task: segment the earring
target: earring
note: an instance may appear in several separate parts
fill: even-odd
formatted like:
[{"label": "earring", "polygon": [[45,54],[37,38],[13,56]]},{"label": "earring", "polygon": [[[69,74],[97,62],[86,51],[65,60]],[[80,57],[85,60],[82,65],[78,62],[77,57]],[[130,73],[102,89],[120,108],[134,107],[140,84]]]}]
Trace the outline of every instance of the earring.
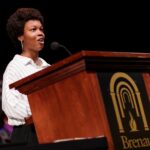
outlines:
[{"label": "earring", "polygon": [[21,47],[23,51],[23,41],[21,39],[20,43],[21,41]]}]

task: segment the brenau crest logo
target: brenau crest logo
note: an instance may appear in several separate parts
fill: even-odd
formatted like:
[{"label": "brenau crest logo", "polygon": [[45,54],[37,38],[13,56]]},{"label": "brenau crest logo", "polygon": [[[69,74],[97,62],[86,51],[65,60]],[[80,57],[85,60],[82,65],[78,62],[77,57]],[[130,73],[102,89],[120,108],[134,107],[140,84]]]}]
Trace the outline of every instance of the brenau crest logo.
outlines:
[{"label": "brenau crest logo", "polygon": [[[123,127],[123,122],[122,120],[127,117],[125,114],[125,111],[129,113],[126,113],[128,115],[129,121],[128,123],[129,125],[130,132],[135,132],[140,130],[138,126],[136,120],[141,118],[143,125],[145,131],[149,131],[149,127],[146,118],[143,105],[141,98],[141,94],[136,84],[132,78],[127,74],[122,72],[116,72],[112,77],[110,81],[110,93],[112,100],[113,105],[115,112],[115,113],[117,120],[118,126],[120,133],[122,133],[126,132],[124,126]],[[137,119],[134,118],[134,116],[136,116]],[[135,115],[134,115],[132,114],[133,111]],[[127,108],[127,105],[130,105],[130,107],[128,106]],[[131,110],[127,109],[130,108],[131,108]],[[132,109],[132,112],[131,111]]]},{"label": "brenau crest logo", "polygon": [[[148,117],[149,111],[149,102],[147,96],[145,87],[144,82],[140,73],[133,73],[115,72],[117,73],[104,74],[102,78],[102,76],[100,76],[101,81],[103,77],[103,79],[102,83],[104,88],[104,84],[106,84],[104,89],[103,87],[103,93],[105,93],[104,98],[106,102],[106,107],[110,121],[110,124],[111,130],[115,144],[116,149],[120,150],[123,149],[135,149],[139,148],[142,149],[149,148],[150,150],[150,133],[149,122],[150,122]],[[108,105],[110,105],[111,103],[112,108],[107,106]],[[112,120],[112,116],[117,119]],[[109,95],[107,95],[107,91],[109,91]],[[115,126],[113,125],[116,124]]]}]

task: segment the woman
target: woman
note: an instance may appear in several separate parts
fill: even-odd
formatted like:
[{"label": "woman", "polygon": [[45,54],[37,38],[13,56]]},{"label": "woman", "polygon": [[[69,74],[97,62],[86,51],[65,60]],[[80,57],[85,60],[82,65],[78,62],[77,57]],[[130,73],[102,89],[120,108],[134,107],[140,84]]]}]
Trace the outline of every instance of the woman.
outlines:
[{"label": "woman", "polygon": [[8,124],[13,126],[13,130],[11,139],[12,143],[25,143],[29,144],[34,143],[38,143],[36,135],[33,124],[27,125],[25,120],[32,115],[28,101],[27,96],[22,94],[18,91],[14,89],[9,89],[9,84],[10,84],[29,75],[38,71],[50,65],[46,61],[39,57],[39,52],[43,49],[44,45],[45,33],[44,35],[43,26],[44,22],[43,17],[40,12],[36,9],[32,8],[21,8],[16,10],[9,18],[7,24],[7,31],[10,38],[15,46],[21,45],[22,50],[20,54],[16,54],[7,66],[5,71],[3,75],[2,98],[2,108],[6,115],[8,119]]}]

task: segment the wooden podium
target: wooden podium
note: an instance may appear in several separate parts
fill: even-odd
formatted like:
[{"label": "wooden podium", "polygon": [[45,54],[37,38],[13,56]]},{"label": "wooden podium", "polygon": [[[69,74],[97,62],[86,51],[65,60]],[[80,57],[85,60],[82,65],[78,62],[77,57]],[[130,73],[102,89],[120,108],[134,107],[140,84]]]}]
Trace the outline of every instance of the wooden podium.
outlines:
[{"label": "wooden podium", "polygon": [[[150,67],[150,54],[142,53],[116,52],[90,51],[81,51],[47,68],[20,80],[10,85],[10,88],[14,88],[18,90],[22,93],[27,94],[32,113],[32,116],[39,142],[40,143],[49,143],[64,140],[80,139],[98,137],[106,137],[107,139],[109,150],[130,148],[134,149],[135,147],[134,140],[138,139],[149,138],[149,121],[147,117],[149,110],[144,110],[143,97],[137,96],[137,93],[136,81],[140,81],[141,85],[143,91],[138,91],[140,94],[144,91],[146,102],[146,107],[149,107],[150,89],[150,79],[149,75]],[[123,81],[118,84],[115,81],[119,78],[117,77],[128,79],[128,82]],[[142,128],[146,134],[139,138],[139,131]],[[129,80],[134,86],[129,87]],[[114,92],[119,91],[120,97]],[[115,135],[119,139],[115,142]],[[127,107],[132,103],[131,108]],[[137,124],[141,122],[139,127]],[[135,136],[131,136],[133,132]],[[120,145],[119,149],[116,145]],[[123,84],[122,88],[119,87]],[[123,126],[127,123],[126,127]],[[131,142],[128,142],[129,138]],[[144,145],[138,145],[142,147]],[[136,120],[140,118],[137,122]]]}]

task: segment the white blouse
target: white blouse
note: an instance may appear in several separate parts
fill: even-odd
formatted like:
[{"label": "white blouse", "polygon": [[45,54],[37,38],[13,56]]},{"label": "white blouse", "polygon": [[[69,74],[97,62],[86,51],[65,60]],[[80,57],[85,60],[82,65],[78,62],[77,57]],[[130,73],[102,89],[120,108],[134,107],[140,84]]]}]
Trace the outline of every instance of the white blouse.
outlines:
[{"label": "white blouse", "polygon": [[3,75],[2,92],[2,108],[8,118],[8,124],[13,125],[20,125],[25,124],[25,122],[24,118],[31,116],[31,112],[27,97],[27,96],[19,92],[18,90],[12,89],[9,88],[9,84],[10,84],[25,77],[34,73],[49,66],[49,65],[46,61],[41,58],[37,58],[43,63],[39,66],[36,64],[35,64],[33,60],[27,57],[26,57],[16,54],[14,57],[7,66],[5,71]]}]

